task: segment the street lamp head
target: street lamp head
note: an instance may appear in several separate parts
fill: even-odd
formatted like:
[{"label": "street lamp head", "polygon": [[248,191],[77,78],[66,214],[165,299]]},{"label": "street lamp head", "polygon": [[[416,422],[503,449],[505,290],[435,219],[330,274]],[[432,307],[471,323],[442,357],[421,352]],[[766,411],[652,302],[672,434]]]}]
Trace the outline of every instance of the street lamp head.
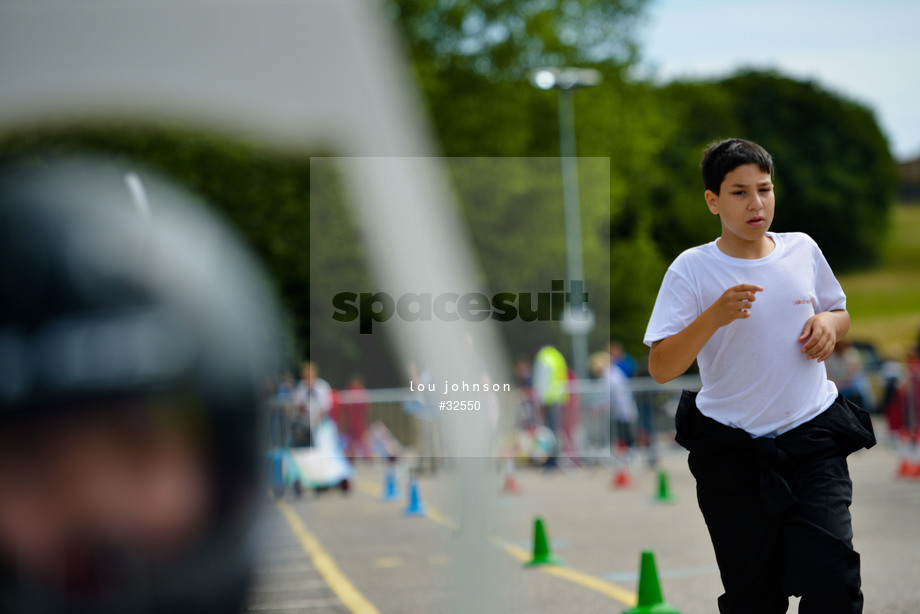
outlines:
[{"label": "street lamp head", "polygon": [[599,71],[592,69],[570,68],[543,68],[533,71],[531,78],[533,85],[542,90],[557,89],[568,90],[598,85],[602,80],[602,76]]},{"label": "street lamp head", "polygon": [[533,72],[532,81],[537,88],[544,90],[549,90],[556,86],[557,82],[557,71],[550,69],[541,69]]},{"label": "street lamp head", "polygon": [[600,72],[593,69],[565,68],[560,73],[558,77],[558,87],[565,89],[572,89],[596,86],[602,81],[602,76]]}]

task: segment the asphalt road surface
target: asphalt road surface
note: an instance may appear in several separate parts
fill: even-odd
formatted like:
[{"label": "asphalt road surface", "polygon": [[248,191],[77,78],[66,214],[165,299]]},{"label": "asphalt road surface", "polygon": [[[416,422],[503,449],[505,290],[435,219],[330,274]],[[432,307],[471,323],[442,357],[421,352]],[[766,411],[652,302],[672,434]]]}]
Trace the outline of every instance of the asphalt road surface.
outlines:
[{"label": "asphalt road surface", "polygon": [[[549,473],[530,468],[519,468],[514,475],[521,494],[505,494],[500,470],[483,470],[485,492],[495,495],[473,503],[458,495],[454,468],[418,477],[417,491],[426,516],[406,516],[409,461],[403,460],[398,469],[400,499],[383,502],[384,466],[357,464],[358,478],[351,492],[306,493],[299,499],[289,492],[279,503],[267,500],[258,536],[263,547],[250,612],[405,614],[469,611],[472,592],[486,604],[476,606],[476,612],[618,614],[635,603],[641,551],[653,551],[664,599],[683,614],[713,614],[722,588],[707,532],[695,502],[694,485],[682,449],[667,446],[657,469],[651,469],[637,456],[630,465],[631,488],[615,488],[612,466],[568,468]],[[853,519],[856,549],[861,553],[866,614],[916,614],[920,609],[920,480],[897,479],[898,455],[894,447],[884,443],[849,457],[854,487]],[[485,546],[472,558],[461,553],[466,539],[460,518],[468,508],[486,510]],[[552,552],[564,565],[525,568],[524,563],[532,558],[534,521],[543,520]],[[670,501],[662,502],[660,478],[663,473]],[[789,612],[797,612],[797,601],[792,598]]]}]

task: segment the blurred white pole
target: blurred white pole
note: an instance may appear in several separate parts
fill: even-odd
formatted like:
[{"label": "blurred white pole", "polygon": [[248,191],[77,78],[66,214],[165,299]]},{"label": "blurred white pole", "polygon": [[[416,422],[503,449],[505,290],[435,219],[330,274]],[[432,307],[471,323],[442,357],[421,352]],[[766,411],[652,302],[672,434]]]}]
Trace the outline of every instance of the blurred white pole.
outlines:
[{"label": "blurred white pole", "polygon": [[[474,274],[464,238],[458,234],[448,194],[420,103],[382,6],[360,0],[190,1],[74,2],[62,0],[6,0],[0,6],[0,131],[51,123],[123,120],[163,122],[212,130],[284,150],[304,152],[318,146],[338,156],[353,193],[356,216],[370,240],[370,254],[382,283],[396,288],[423,283],[458,289],[470,287]],[[454,605],[457,613],[497,611],[499,579],[491,562],[496,558],[483,530],[496,493],[485,461],[460,464],[454,489],[463,493],[464,515],[454,568],[446,570],[455,586]],[[429,337],[405,326],[399,342],[405,355],[432,357],[459,379],[470,366],[449,349],[461,346],[464,328],[448,327]],[[490,453],[486,413],[481,419],[451,420],[455,453],[484,460]],[[493,374],[501,374],[496,343],[479,348]]]}]

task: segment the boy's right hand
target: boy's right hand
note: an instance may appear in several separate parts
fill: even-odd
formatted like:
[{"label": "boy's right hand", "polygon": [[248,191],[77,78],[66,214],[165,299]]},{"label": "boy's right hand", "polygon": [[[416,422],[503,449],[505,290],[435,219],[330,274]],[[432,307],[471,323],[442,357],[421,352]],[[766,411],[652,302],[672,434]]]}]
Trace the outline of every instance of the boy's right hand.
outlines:
[{"label": "boy's right hand", "polygon": [[718,327],[724,326],[737,319],[750,318],[750,310],[756,298],[756,293],[765,290],[761,286],[750,284],[741,284],[730,288],[709,308]]},{"label": "boy's right hand", "polygon": [[749,317],[751,308],[757,292],[764,291],[761,286],[750,284],[740,284],[729,289],[686,328],[672,336],[653,342],[649,357],[649,372],[658,383],[665,383],[684,373],[688,369],[715,331],[735,320]]}]

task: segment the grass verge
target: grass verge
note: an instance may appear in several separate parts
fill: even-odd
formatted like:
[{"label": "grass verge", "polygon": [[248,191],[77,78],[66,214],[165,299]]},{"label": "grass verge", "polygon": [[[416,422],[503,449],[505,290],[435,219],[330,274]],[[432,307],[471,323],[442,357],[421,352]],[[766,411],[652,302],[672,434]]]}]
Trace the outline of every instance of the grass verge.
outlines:
[{"label": "grass verge", "polygon": [[917,343],[920,332],[920,203],[898,204],[893,212],[889,239],[883,252],[884,263],[876,269],[838,276],[848,298],[848,308],[852,321],[849,339],[873,342],[881,353],[903,360],[908,349]]}]

